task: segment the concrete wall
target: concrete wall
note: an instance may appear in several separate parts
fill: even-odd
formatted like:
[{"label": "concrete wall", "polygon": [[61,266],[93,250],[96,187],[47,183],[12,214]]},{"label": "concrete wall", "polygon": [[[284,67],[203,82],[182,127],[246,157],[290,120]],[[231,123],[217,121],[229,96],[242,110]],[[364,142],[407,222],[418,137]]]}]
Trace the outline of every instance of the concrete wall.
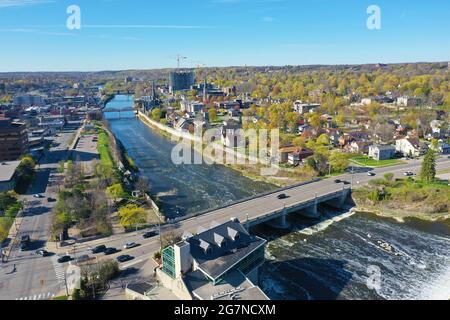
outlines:
[{"label": "concrete wall", "polygon": [[172,291],[179,299],[184,300],[193,300],[193,298],[190,293],[182,278],[180,277],[173,279],[166,274],[159,268],[157,269],[156,270],[156,275],[158,279],[164,287]]}]

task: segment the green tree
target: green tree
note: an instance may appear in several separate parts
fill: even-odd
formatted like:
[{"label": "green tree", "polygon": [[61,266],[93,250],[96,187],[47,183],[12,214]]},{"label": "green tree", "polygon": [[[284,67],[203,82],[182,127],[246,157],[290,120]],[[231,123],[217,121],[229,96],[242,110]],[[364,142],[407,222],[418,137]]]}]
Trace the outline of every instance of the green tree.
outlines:
[{"label": "green tree", "polygon": [[215,122],[217,119],[217,110],[214,108],[212,108],[208,110],[209,117],[210,121]]},{"label": "green tree", "polygon": [[29,156],[24,156],[26,157],[23,157],[21,162],[17,169],[17,179],[16,192],[21,193],[25,192],[35,175],[35,167],[36,165],[33,159]]},{"label": "green tree", "polygon": [[160,120],[162,116],[162,112],[161,109],[157,108],[156,108],[152,110],[151,115],[152,119],[157,120],[155,121],[159,121]]},{"label": "green tree", "polygon": [[120,183],[117,183],[107,188],[107,193],[115,202],[117,199],[124,198],[128,195],[127,194]]},{"label": "green tree", "polygon": [[428,182],[431,182],[435,180],[436,174],[436,157],[435,152],[431,149],[430,148],[424,158],[422,165],[420,176],[421,180]]},{"label": "green tree", "polygon": [[339,150],[335,150],[330,154],[329,161],[329,165],[330,165],[333,172],[343,172],[347,169],[349,165],[349,161],[346,155],[339,151]]}]

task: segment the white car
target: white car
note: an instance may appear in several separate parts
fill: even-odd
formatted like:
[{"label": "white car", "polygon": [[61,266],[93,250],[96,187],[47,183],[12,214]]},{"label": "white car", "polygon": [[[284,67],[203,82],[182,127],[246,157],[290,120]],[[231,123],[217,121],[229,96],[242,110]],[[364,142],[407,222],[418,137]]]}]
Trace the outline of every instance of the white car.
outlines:
[{"label": "white car", "polygon": [[414,176],[414,173],[410,171],[406,172],[403,174],[408,177],[413,176]]},{"label": "white car", "polygon": [[124,245],[124,249],[130,249],[134,248],[138,246],[138,244],[134,242],[130,242],[132,243],[128,243]]}]

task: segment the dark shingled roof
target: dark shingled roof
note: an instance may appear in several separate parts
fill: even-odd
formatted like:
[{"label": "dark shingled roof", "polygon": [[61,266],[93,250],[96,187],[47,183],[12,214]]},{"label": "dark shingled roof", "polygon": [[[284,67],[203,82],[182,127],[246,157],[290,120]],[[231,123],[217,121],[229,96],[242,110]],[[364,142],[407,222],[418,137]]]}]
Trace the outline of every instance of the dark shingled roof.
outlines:
[{"label": "dark shingled roof", "polygon": [[[200,269],[214,279],[216,279],[266,242],[264,239],[250,235],[245,228],[241,225],[239,221],[230,221],[201,233],[185,240],[191,245],[191,254],[193,258],[197,262]],[[216,243],[223,238],[220,244]],[[206,242],[210,246],[205,246]]]}]

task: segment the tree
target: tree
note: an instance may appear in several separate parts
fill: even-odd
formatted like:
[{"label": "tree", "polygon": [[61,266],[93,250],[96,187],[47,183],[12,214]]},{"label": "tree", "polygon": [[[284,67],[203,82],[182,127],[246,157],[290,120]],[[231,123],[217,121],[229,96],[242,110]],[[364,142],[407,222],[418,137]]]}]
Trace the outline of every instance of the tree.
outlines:
[{"label": "tree", "polygon": [[160,120],[162,116],[162,112],[161,109],[157,108],[156,108],[154,109],[153,109],[151,113],[151,117],[155,120],[158,121]]},{"label": "tree", "polygon": [[210,121],[215,122],[217,119],[217,110],[214,108],[212,108],[208,110],[209,117]]},{"label": "tree", "polygon": [[394,177],[394,174],[392,173],[388,173],[384,174],[384,179],[388,182],[392,182]]},{"label": "tree", "polygon": [[420,176],[421,180],[428,182],[431,182],[435,180],[436,174],[436,157],[435,152],[431,149],[430,148],[424,158],[422,165]]},{"label": "tree", "polygon": [[328,135],[327,134],[324,134],[320,135],[317,139],[316,143],[323,146],[329,146],[330,142],[330,139]]},{"label": "tree", "polygon": [[149,187],[149,181],[145,177],[141,176],[140,175],[135,185],[136,190],[140,191],[142,193],[148,193],[150,188]]},{"label": "tree", "polygon": [[29,156],[24,156],[26,157],[23,157],[21,162],[17,169],[17,181],[16,190],[18,193],[25,192],[35,175],[35,165],[36,165],[33,159]]},{"label": "tree", "polygon": [[107,188],[107,194],[115,201],[117,201],[117,199],[124,198],[127,196],[127,195],[122,186],[122,184],[118,183]]},{"label": "tree", "polygon": [[341,152],[338,150],[334,150],[331,154],[329,158],[329,165],[330,165],[333,172],[343,172],[347,169],[349,165],[349,161],[346,155]]},{"label": "tree", "polygon": [[120,220],[120,224],[125,228],[129,228],[137,226],[138,224],[142,224],[146,222],[147,220],[147,214],[145,210],[135,205],[130,204],[119,209],[118,215]]}]

